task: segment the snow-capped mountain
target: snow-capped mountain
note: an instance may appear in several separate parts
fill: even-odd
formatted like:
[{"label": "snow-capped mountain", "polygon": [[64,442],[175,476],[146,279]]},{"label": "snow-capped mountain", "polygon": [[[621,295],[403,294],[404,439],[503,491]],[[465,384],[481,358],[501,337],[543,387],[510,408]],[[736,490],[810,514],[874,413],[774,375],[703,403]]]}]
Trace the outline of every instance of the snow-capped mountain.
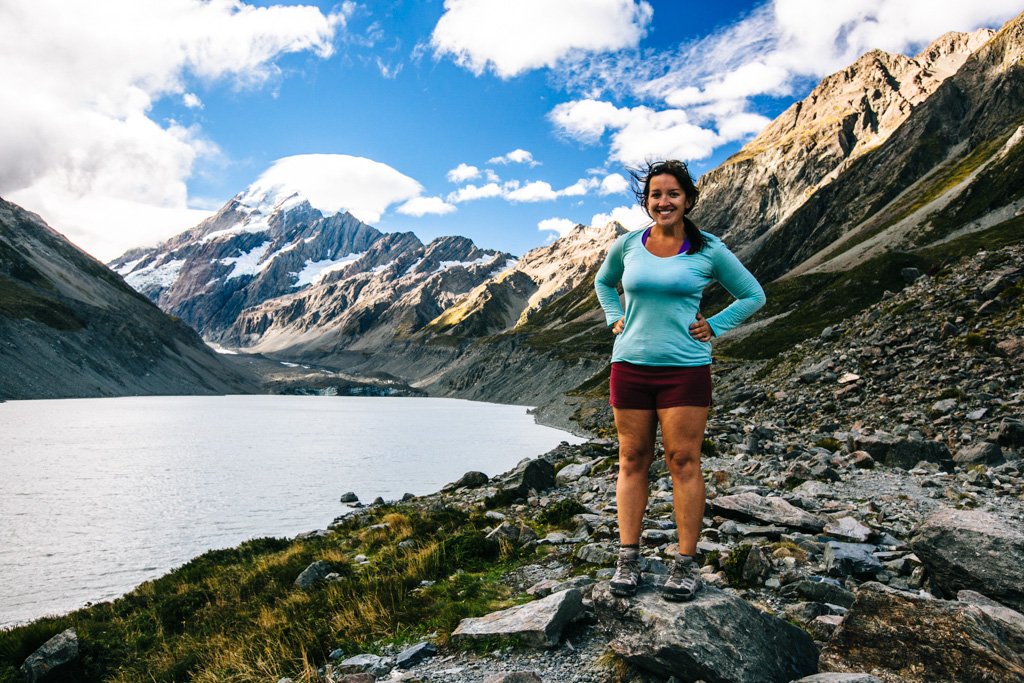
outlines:
[{"label": "snow-capped mountain", "polygon": [[372,349],[416,332],[447,309],[453,302],[482,282],[514,266],[516,262],[509,254],[478,248],[465,237],[441,237],[424,246],[412,233],[392,233],[384,236],[337,275],[295,293],[274,298],[244,311],[225,336],[226,343],[260,351],[278,351],[287,349],[289,354],[321,355],[340,350],[363,350]]},{"label": "snow-capped mountain", "polygon": [[[481,250],[465,238],[440,238],[426,247],[412,233],[384,234],[343,211],[327,216],[296,189],[257,183],[235,197],[208,220],[154,248],[129,251],[109,264],[126,282],[158,304],[164,310],[183,319],[210,341],[258,341],[250,330],[258,328],[268,332],[276,324],[268,319],[269,311],[293,311],[296,304],[306,309],[315,302],[324,303],[324,309],[311,312],[316,325],[326,325],[354,305],[364,331],[369,324],[365,317],[371,298],[376,312],[382,313],[382,301],[396,300],[430,276],[453,271],[444,277],[447,296],[454,299],[514,260],[510,255],[492,250]],[[324,302],[324,289],[341,297]],[[438,311],[414,315],[432,319]],[[263,312],[257,315],[247,310],[256,308]],[[278,304],[267,303],[282,298]]]}]

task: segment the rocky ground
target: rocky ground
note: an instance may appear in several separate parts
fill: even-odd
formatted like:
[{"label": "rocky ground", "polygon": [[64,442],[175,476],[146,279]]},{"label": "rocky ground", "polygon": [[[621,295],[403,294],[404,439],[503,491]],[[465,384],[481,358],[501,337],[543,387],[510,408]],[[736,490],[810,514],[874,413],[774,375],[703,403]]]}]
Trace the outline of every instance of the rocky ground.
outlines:
[{"label": "rocky ground", "polygon": [[[936,274],[904,273],[913,284],[841,326],[833,327],[773,361],[756,364],[721,363],[703,463],[709,499],[700,548],[707,590],[692,604],[664,603],[655,591],[675,542],[670,483],[662,460],[652,468],[652,493],[643,535],[647,588],[629,602],[615,599],[606,592],[615,552],[615,443],[608,441],[561,447],[513,473],[487,483],[472,480],[416,502],[478,508],[498,492],[525,487],[525,499],[493,510],[495,533],[510,542],[545,547],[548,560],[520,568],[505,578],[517,590],[560,602],[526,615],[491,615],[488,622],[460,626],[468,638],[501,635],[482,654],[451,648],[406,669],[379,670],[380,680],[719,681],[793,680],[819,672],[833,672],[811,680],[1024,681],[1024,446],[1024,326],[1020,298],[1024,247],[1015,246],[975,256]],[[530,531],[537,514],[567,501],[584,506],[563,531],[538,538]],[[552,481],[539,474],[541,462],[551,463]],[[756,643],[767,632],[787,634]],[[550,630],[537,637],[538,622]]]}]

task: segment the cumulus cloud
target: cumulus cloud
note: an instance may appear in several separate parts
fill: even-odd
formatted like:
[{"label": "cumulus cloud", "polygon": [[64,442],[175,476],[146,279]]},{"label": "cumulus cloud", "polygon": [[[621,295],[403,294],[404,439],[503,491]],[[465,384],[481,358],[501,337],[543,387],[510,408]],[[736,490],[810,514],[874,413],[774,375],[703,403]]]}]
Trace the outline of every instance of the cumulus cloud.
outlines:
[{"label": "cumulus cloud", "polygon": [[436,215],[445,215],[456,211],[457,207],[447,202],[443,199],[439,197],[434,196],[432,197],[415,197],[406,201],[405,203],[398,207],[397,212],[402,214],[420,217],[427,214]]},{"label": "cumulus cloud", "polygon": [[433,31],[431,44],[437,57],[449,55],[460,65],[481,76],[488,69],[500,78],[507,79],[533,69],[552,66],[571,53],[590,53],[619,50],[636,46],[644,35],[653,14],[650,4],[642,0],[560,0],[556,3],[545,0],[445,0],[445,11]]},{"label": "cumulus cloud", "polygon": [[191,109],[202,109],[204,106],[200,98],[194,93],[189,92],[184,94],[182,99],[185,106]]},{"label": "cumulus cloud", "polygon": [[[1020,0],[979,0],[970,4],[957,0],[865,0],[834,2],[815,0],[773,0],[759,6],[733,24],[710,35],[658,53],[624,51],[562,61],[555,79],[583,98],[556,106],[548,117],[559,132],[589,145],[608,139],[612,159],[630,162],[653,150],[656,157],[677,156],[687,159],[702,159],[720,145],[754,136],[769,120],[751,111],[751,98],[759,96],[788,96],[819,79],[844,67],[872,48],[912,55],[949,30],[970,31],[984,27],[996,28],[1020,12]],[[650,105],[646,107],[622,107],[615,104],[628,98]]]},{"label": "cumulus cloud", "polygon": [[614,173],[606,176],[601,180],[599,188],[599,194],[603,196],[628,192],[630,188],[629,184],[625,177],[618,173]]},{"label": "cumulus cloud", "polygon": [[[6,81],[0,93],[0,194],[37,211],[89,251],[102,224],[109,225],[106,244],[138,245],[142,225],[175,224],[189,213],[186,182],[198,157],[218,154],[217,147],[201,131],[172,122],[159,124],[148,116],[155,100],[178,96],[187,107],[202,106],[198,97],[185,88],[189,77],[211,82],[227,80],[239,87],[255,87],[279,79],[282,73],[275,60],[286,53],[309,52],[324,59],[332,54],[334,36],[345,24],[348,7],[328,15],[313,7],[255,7],[232,0],[106,0],[101,3],[67,3],[56,0],[8,0],[0,11],[0,68]],[[85,210],[86,205],[122,208],[151,207],[132,216],[110,217],[96,223],[96,214]],[[167,222],[153,218],[162,211],[168,212]],[[134,226],[131,232],[120,232],[121,225]]]},{"label": "cumulus cloud", "polygon": [[492,182],[479,187],[473,184],[469,184],[449,194],[446,201],[453,203],[459,203],[481,199],[502,196],[504,192],[502,187],[498,183]]},{"label": "cumulus cloud", "polygon": [[450,170],[447,174],[448,181],[452,183],[460,183],[480,177],[481,172],[479,168],[465,163],[461,163],[455,168]]},{"label": "cumulus cloud", "polygon": [[437,211],[412,212],[426,208],[438,209],[444,202],[438,198],[419,197],[423,188],[418,182],[387,165],[367,158],[344,155],[311,154],[286,157],[278,160],[249,187],[242,197],[242,203],[275,203],[296,193],[308,200],[310,204],[325,214],[347,211],[360,220],[370,224],[378,223],[386,208],[402,201],[407,215],[421,215]]},{"label": "cumulus cloud", "polygon": [[578,179],[574,184],[556,191],[548,181],[532,181],[524,184],[513,180],[501,184],[489,183],[479,187],[471,183],[447,195],[447,201],[453,204],[485,198],[501,197],[510,202],[519,203],[531,203],[545,201],[552,201],[561,197],[579,197],[588,194],[591,190],[600,187],[600,182],[595,178]]},{"label": "cumulus cloud", "polygon": [[532,167],[540,165],[540,162],[535,161],[531,152],[523,149],[515,149],[507,154],[489,159],[487,163],[492,164],[499,164],[503,165],[515,163],[526,164]]},{"label": "cumulus cloud", "polygon": [[568,219],[556,217],[542,220],[537,224],[538,230],[545,232],[550,231],[556,233],[560,237],[564,236],[576,226],[575,222]]},{"label": "cumulus cloud", "polygon": [[635,166],[651,159],[677,158],[689,160],[707,158],[723,140],[715,131],[693,124],[685,111],[677,109],[656,110],[646,106],[622,108],[588,99],[564,103],[557,106],[548,117],[565,134],[584,142],[593,142],[606,131],[611,131],[610,156],[613,161]]},{"label": "cumulus cloud", "polygon": [[555,200],[560,194],[555,192],[550,184],[544,181],[534,181],[505,194],[506,199],[513,202],[533,202]]},{"label": "cumulus cloud", "polygon": [[638,205],[632,205],[616,207],[607,213],[599,213],[594,215],[591,220],[591,226],[602,226],[606,225],[610,222],[615,221],[619,223],[628,230],[634,230],[648,226],[652,223],[651,219],[646,214]]}]

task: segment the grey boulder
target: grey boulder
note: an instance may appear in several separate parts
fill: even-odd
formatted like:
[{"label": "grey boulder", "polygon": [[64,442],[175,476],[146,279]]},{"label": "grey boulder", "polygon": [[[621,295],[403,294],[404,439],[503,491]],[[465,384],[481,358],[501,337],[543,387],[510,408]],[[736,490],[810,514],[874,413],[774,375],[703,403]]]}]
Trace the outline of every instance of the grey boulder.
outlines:
[{"label": "grey boulder", "polygon": [[954,457],[954,461],[958,464],[964,466],[981,465],[997,465],[1005,462],[1003,455],[1002,450],[998,444],[987,442],[982,442],[961,448]]},{"label": "grey boulder", "polygon": [[1024,533],[989,513],[979,510],[964,510],[944,509],[932,515],[919,528],[909,543],[913,551],[923,564],[935,589],[950,597],[965,589],[978,591],[1018,611],[1024,611]]},{"label": "grey boulder", "polygon": [[656,590],[642,588],[633,598],[622,598],[611,594],[607,581],[595,586],[592,598],[599,619],[612,625],[617,636],[609,643],[610,649],[634,665],[661,677],[687,681],[703,680],[707,683],[783,683],[817,672],[818,652],[811,638],[805,631],[754,607],[743,599],[711,587],[704,587],[692,602],[666,602]]},{"label": "grey boulder", "polygon": [[898,467],[909,470],[922,460],[938,464],[947,470],[952,468],[952,457],[948,448],[940,442],[922,439],[898,438],[885,434],[877,433],[869,436],[861,436],[855,440],[856,449],[868,452],[873,459],[891,467]]},{"label": "grey boulder", "polygon": [[463,619],[450,637],[456,642],[482,638],[503,637],[536,647],[553,647],[558,644],[563,628],[579,617],[583,610],[582,595],[580,590],[574,588],[553,594],[539,600],[492,613],[482,617]]},{"label": "grey boulder", "polygon": [[826,544],[824,552],[825,568],[831,576],[842,577],[872,578],[885,568],[873,555],[876,546],[867,544],[847,543],[832,541]]},{"label": "grey boulder", "polygon": [[26,659],[21,667],[21,671],[28,683],[32,683],[43,680],[48,677],[53,670],[70,663],[77,659],[79,654],[77,633],[74,628],[70,628],[49,639]]},{"label": "grey boulder", "polygon": [[326,561],[320,560],[312,563],[304,570],[299,575],[294,582],[294,586],[302,590],[307,591],[311,589],[317,584],[325,579],[333,570],[332,565]]}]

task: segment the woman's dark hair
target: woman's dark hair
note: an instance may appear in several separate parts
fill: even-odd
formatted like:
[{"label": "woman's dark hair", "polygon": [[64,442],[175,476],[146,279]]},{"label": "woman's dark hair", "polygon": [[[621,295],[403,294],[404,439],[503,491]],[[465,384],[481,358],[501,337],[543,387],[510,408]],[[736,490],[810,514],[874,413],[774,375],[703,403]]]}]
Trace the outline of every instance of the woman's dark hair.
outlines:
[{"label": "woman's dark hair", "polygon": [[[677,160],[665,160],[667,161],[648,162],[645,168],[637,169],[629,169],[629,173],[633,180],[633,191],[639,204],[646,214],[650,216],[647,204],[650,188],[650,182],[653,177],[666,174],[675,177],[689,202],[689,211],[694,207],[699,196],[699,192],[684,162]],[[690,248],[687,253],[693,255],[702,249],[705,241],[696,225],[687,215],[683,217],[685,236],[689,240]]]}]

